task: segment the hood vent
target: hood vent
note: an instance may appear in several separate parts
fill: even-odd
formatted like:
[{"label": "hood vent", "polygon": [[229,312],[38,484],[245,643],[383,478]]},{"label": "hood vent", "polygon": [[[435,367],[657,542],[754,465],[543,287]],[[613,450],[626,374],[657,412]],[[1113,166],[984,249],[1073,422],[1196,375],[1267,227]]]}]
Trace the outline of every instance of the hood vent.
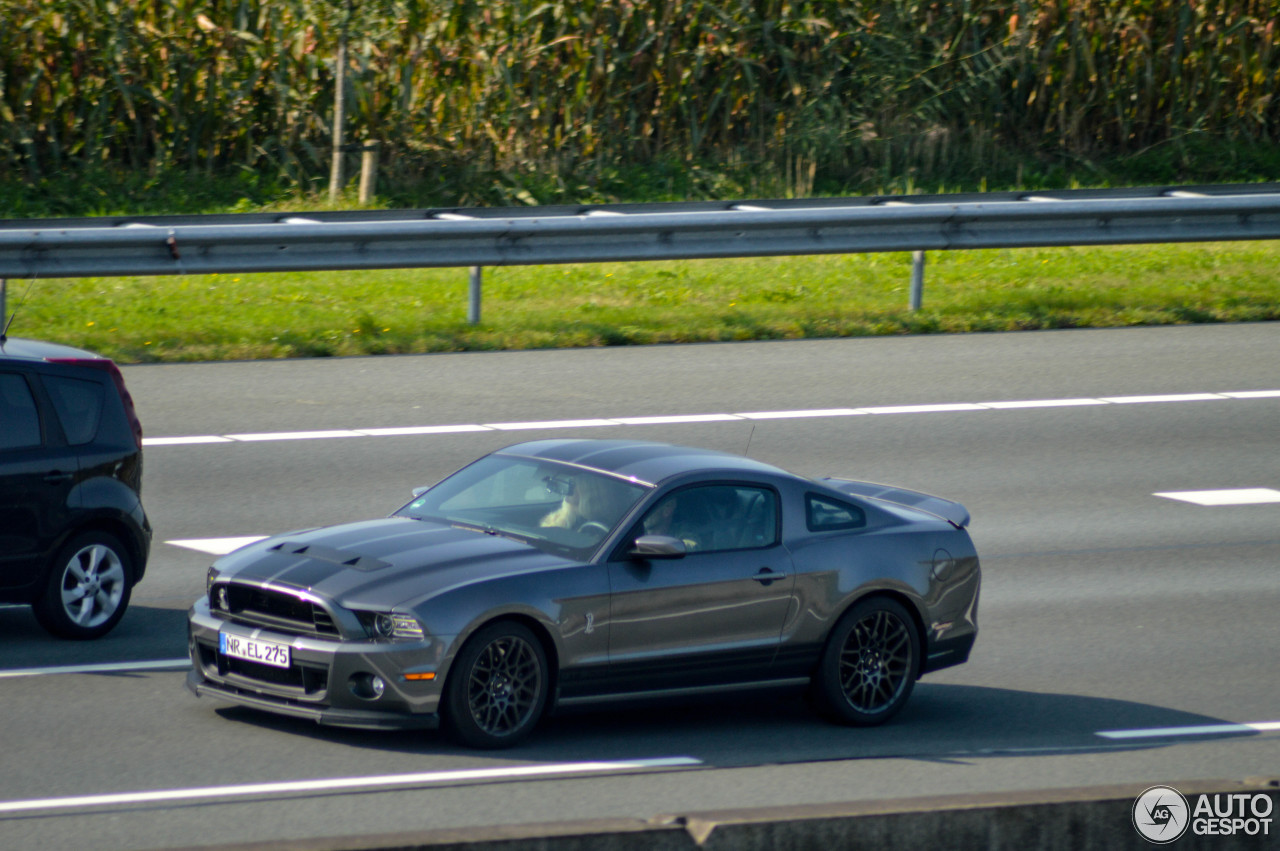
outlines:
[{"label": "hood vent", "polygon": [[365,572],[369,572],[389,567],[391,563],[378,559],[343,551],[317,544],[309,544],[297,542],[285,541],[268,549],[288,555],[295,555],[356,569]]}]

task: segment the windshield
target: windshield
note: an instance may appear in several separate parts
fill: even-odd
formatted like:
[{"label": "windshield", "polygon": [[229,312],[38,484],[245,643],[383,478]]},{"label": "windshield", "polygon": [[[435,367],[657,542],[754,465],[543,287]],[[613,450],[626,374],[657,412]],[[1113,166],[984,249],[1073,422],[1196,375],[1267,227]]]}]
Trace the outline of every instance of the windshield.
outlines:
[{"label": "windshield", "polygon": [[468,527],[485,532],[508,535],[559,551],[575,551],[580,557],[598,545],[648,489],[648,485],[568,465],[536,459],[489,455],[450,476],[398,511],[398,515]]}]

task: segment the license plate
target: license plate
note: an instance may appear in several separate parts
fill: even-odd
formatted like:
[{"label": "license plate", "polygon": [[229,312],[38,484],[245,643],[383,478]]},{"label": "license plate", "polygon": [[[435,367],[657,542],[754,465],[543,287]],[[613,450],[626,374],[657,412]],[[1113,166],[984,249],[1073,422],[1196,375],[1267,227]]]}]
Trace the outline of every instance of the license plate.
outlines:
[{"label": "license plate", "polygon": [[252,639],[241,636],[224,633],[219,633],[219,652],[224,655],[281,668],[288,668],[291,664],[290,645],[259,639]]}]

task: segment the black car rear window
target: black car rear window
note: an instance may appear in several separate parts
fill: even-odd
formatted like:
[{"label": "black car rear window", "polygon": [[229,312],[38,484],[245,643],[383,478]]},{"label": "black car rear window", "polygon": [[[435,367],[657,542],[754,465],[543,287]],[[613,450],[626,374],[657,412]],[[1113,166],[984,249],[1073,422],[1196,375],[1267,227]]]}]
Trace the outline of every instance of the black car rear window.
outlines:
[{"label": "black car rear window", "polygon": [[103,386],[100,382],[57,376],[44,376],[44,384],[51,398],[69,444],[78,445],[89,443],[96,435],[103,405]]},{"label": "black car rear window", "polygon": [[0,450],[18,449],[39,446],[41,442],[39,417],[31,391],[24,377],[15,373],[0,373]]}]

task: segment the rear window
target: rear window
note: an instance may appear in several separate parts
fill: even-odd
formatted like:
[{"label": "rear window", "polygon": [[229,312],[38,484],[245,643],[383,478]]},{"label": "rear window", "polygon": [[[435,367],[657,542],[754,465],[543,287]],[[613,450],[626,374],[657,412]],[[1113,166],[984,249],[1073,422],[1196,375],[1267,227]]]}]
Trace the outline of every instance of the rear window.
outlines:
[{"label": "rear window", "polygon": [[41,445],[41,435],[39,417],[31,390],[23,376],[15,373],[0,373],[0,451],[35,447]]},{"label": "rear window", "polygon": [[44,376],[44,384],[51,398],[69,444],[78,445],[89,443],[96,435],[103,407],[103,386],[100,382],[57,376]]}]

